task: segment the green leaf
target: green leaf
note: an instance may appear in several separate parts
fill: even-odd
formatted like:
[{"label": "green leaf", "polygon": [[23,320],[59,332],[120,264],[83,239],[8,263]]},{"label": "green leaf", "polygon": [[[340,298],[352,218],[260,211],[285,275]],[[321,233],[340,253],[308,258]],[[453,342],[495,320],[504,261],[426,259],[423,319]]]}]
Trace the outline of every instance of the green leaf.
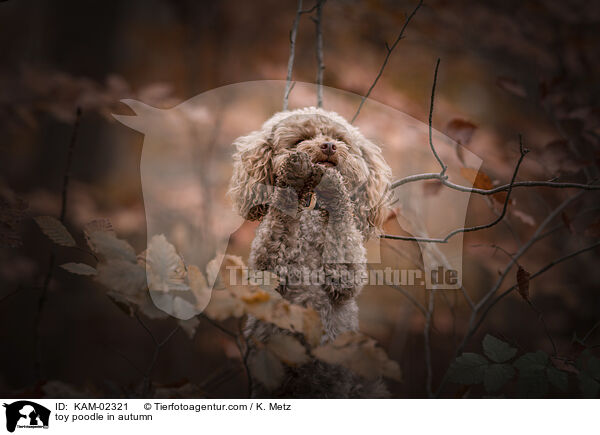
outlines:
[{"label": "green leaf", "polygon": [[481,355],[474,353],[464,353],[454,360],[448,370],[448,376],[450,381],[461,384],[469,385],[478,384],[483,382],[485,372],[489,362],[486,358]]},{"label": "green leaf", "polygon": [[518,390],[520,396],[530,398],[543,398],[547,393],[549,388],[548,375],[546,369],[549,363],[548,355],[542,351],[524,354],[514,362],[514,366],[519,369]]},{"label": "green leaf", "polygon": [[495,392],[501,389],[506,383],[512,379],[515,374],[515,369],[511,365],[507,364],[491,364],[485,369],[484,382],[484,386],[487,392]]},{"label": "green leaf", "polygon": [[587,368],[586,372],[592,377],[596,380],[600,381],[600,360],[596,357],[591,357],[587,362]]},{"label": "green leaf", "polygon": [[596,398],[600,389],[600,383],[594,379],[586,372],[581,371],[578,376],[579,382],[579,387],[583,397],[586,398]]},{"label": "green leaf", "polygon": [[491,335],[487,334],[482,342],[485,355],[493,361],[498,363],[502,363],[507,361],[514,357],[517,353],[517,349]]},{"label": "green leaf", "polygon": [[528,353],[523,355],[514,362],[514,366],[521,371],[543,370],[548,364],[548,355],[542,351],[538,351],[534,353]]},{"label": "green leaf", "polygon": [[553,367],[547,367],[546,371],[548,379],[552,385],[562,391],[566,391],[568,387],[568,374],[565,372],[557,369]]}]

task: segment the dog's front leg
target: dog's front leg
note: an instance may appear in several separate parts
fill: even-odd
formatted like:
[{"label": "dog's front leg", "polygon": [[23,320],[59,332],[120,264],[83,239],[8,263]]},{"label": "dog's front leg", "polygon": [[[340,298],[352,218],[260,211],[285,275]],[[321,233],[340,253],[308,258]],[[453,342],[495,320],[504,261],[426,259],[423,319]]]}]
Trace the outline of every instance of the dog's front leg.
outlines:
[{"label": "dog's front leg", "polygon": [[291,258],[284,259],[284,256],[290,257],[294,252],[298,251],[297,245],[299,202],[307,192],[309,192],[320,179],[321,174],[316,171],[308,155],[303,152],[295,152],[290,154],[282,164],[276,175],[276,188],[269,206],[269,210],[258,229],[252,247],[250,258],[250,266],[257,270],[269,270],[279,275],[287,273],[285,269]]},{"label": "dog's front leg", "polygon": [[336,303],[345,301],[357,295],[362,287],[362,282],[366,273],[366,265],[365,250],[363,246],[363,237],[357,228],[353,214],[353,206],[340,173],[333,169],[327,169],[315,189],[319,206],[326,211],[327,217],[323,255],[323,265],[326,282],[325,287],[332,302]]}]

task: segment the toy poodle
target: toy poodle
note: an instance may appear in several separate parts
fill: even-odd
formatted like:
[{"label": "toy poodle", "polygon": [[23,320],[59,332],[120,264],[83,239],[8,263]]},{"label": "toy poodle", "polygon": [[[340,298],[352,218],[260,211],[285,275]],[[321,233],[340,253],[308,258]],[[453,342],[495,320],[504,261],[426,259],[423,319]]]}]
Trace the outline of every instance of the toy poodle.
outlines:
[{"label": "toy poodle", "polygon": [[[229,191],[237,212],[247,220],[260,220],[251,248],[249,267],[254,270],[274,272],[281,280],[277,291],[290,302],[315,309],[320,315],[324,330],[322,343],[333,341],[340,333],[358,330],[358,307],[356,301],[366,274],[366,259],[365,242],[380,233],[388,205],[391,170],[385,161],[380,148],[366,138],[339,114],[318,108],[311,107],[277,113],[264,123],[261,129],[235,140],[234,169]],[[268,397],[386,397],[387,391],[381,380],[368,381],[339,366],[330,365],[314,359],[298,367],[287,367],[283,383],[276,390],[256,389],[254,395]],[[250,317],[245,330],[250,342],[265,342],[274,334],[292,334],[273,325]]]}]

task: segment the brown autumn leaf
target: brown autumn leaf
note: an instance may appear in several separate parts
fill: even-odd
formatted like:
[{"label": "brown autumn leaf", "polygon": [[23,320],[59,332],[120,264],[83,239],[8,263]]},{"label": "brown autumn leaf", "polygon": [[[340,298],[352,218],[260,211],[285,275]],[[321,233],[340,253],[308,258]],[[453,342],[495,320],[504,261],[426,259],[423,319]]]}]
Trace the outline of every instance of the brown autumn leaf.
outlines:
[{"label": "brown autumn leaf", "polygon": [[456,118],[449,121],[446,127],[446,134],[460,145],[467,145],[470,141],[474,132],[477,128],[477,126],[471,122],[460,118]]},{"label": "brown autumn leaf", "polygon": [[74,274],[88,276],[92,276],[97,275],[96,269],[84,263],[69,262],[61,265],[60,267]]},{"label": "brown autumn leaf", "polygon": [[267,302],[272,297],[267,292],[260,290],[244,295],[242,295],[241,299],[248,304]]},{"label": "brown autumn leaf", "polygon": [[460,171],[461,176],[470,182],[474,188],[489,190],[494,187],[492,182],[489,176],[483,172],[472,168],[461,168]]},{"label": "brown autumn leaf", "polygon": [[87,234],[88,244],[92,250],[94,252],[100,255],[102,260],[123,260],[134,264],[138,261],[133,247],[126,241],[122,239],[118,239],[112,232],[95,231]]},{"label": "brown autumn leaf", "polygon": [[116,237],[116,234],[111,222],[108,218],[98,218],[100,219],[95,219],[91,221],[84,225],[83,230],[86,240],[88,240],[91,233],[98,231],[106,232],[110,233]]},{"label": "brown autumn leaf", "polygon": [[320,346],[312,351],[313,355],[317,358],[330,364],[338,364],[343,366],[360,376],[370,379],[376,378],[382,376],[399,381],[402,380],[401,370],[397,362],[389,358],[384,350],[372,339],[358,332],[347,332],[341,334],[332,342]]},{"label": "brown autumn leaf", "polygon": [[17,247],[22,245],[22,241],[20,236],[17,231],[19,223],[25,216],[25,211],[28,207],[27,202],[17,196],[11,191],[7,189],[0,189],[0,246]]},{"label": "brown autumn leaf", "polygon": [[252,353],[248,364],[250,371],[255,378],[268,389],[273,390],[279,386],[283,380],[285,373],[284,367],[280,360],[271,352],[265,348],[261,348]]},{"label": "brown autumn leaf", "polygon": [[293,366],[305,364],[309,359],[304,346],[294,337],[290,335],[277,334],[272,336],[271,336],[266,344],[266,348],[279,358],[283,362],[287,365]]},{"label": "brown autumn leaf", "polygon": [[530,273],[528,272],[519,265],[517,272],[517,281],[518,291],[521,296],[524,300],[529,301],[529,287]]},{"label": "brown autumn leaf", "polygon": [[510,77],[505,76],[501,76],[497,78],[497,85],[504,90],[516,96],[523,98],[527,97],[527,93],[523,85],[514,79]]},{"label": "brown autumn leaf", "polygon": [[571,234],[574,234],[575,232],[572,222],[570,218],[567,214],[566,212],[562,212],[561,215],[562,220],[565,225],[565,226]]},{"label": "brown autumn leaf", "polygon": [[72,247],[76,246],[76,243],[72,236],[62,223],[57,219],[51,216],[36,216],[34,219],[42,231],[50,240],[59,245],[68,247]]}]

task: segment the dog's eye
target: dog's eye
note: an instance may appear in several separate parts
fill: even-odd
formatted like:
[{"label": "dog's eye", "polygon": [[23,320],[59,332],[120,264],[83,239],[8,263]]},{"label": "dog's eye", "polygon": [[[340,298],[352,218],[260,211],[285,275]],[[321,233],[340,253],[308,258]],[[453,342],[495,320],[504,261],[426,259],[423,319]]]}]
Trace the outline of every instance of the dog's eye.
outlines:
[{"label": "dog's eye", "polygon": [[295,141],[292,145],[292,147],[296,147],[297,146],[306,139],[299,139]]}]

